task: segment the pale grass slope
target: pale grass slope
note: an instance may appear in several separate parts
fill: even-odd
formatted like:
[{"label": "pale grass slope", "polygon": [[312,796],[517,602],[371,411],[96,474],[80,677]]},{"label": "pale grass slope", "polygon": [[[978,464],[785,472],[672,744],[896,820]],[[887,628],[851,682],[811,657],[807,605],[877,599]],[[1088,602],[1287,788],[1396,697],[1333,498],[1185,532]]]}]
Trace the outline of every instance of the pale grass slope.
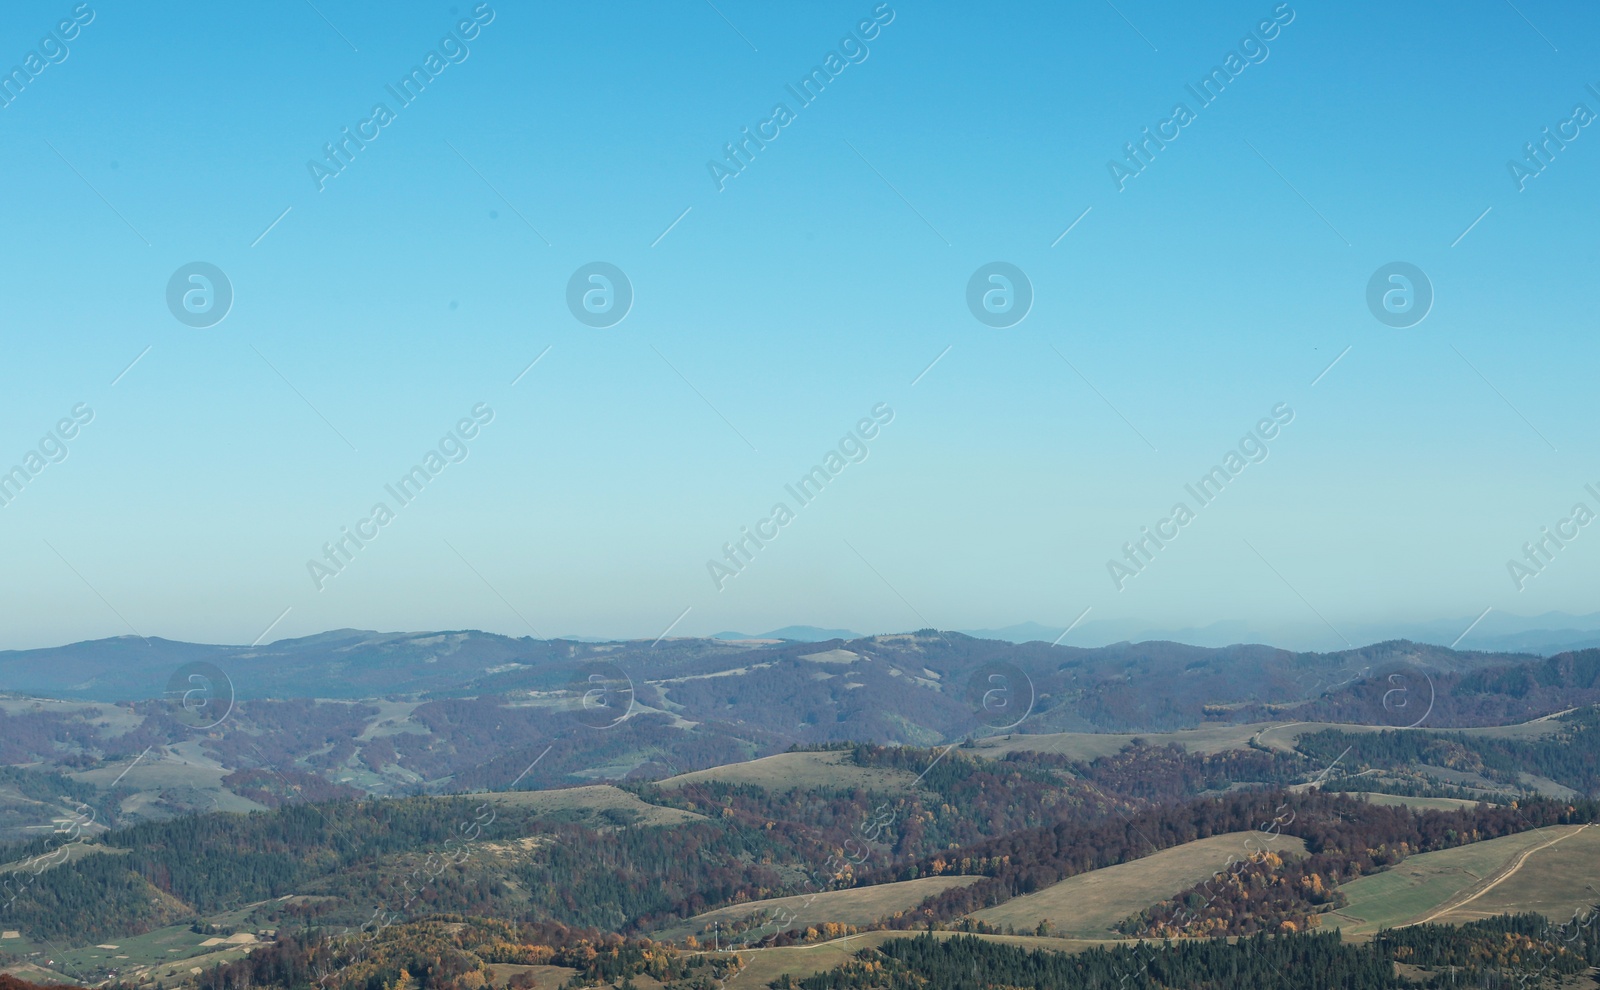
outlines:
[{"label": "pale grass slope", "polygon": [[[975,755],[999,758],[1010,752],[1031,751],[1061,754],[1072,759],[1087,761],[1117,753],[1135,738],[1144,739],[1149,745],[1160,746],[1175,743],[1192,753],[1210,754],[1248,748],[1251,743],[1286,752],[1293,751],[1301,736],[1331,729],[1354,733],[1369,733],[1390,730],[1393,726],[1290,721],[1206,726],[1169,732],[1133,733],[1097,733],[1075,732],[1032,734],[1017,733],[985,739],[978,743]],[[1488,738],[1533,738],[1555,734],[1563,727],[1549,716],[1513,725],[1448,730]],[[1418,731],[1425,731],[1431,727],[1424,725]]]},{"label": "pale grass slope", "polygon": [[[814,944],[745,951],[738,953],[745,963],[745,968],[723,985],[725,990],[765,990],[771,981],[786,973],[798,979],[829,970],[854,959],[856,953],[866,948],[878,947],[893,939],[919,937],[920,932],[874,931]],[[1043,949],[1065,952],[1079,952],[1107,943],[1102,940],[1083,940],[1066,938],[977,935],[982,940],[1032,949]],[[961,935],[956,932],[934,932],[934,937],[943,939]]]},{"label": "pale grass slope", "polygon": [[[1323,928],[1339,927],[1347,938],[1368,938],[1382,927],[1396,927],[1428,921],[1457,921],[1510,911],[1539,910],[1561,921],[1577,907],[1600,899],[1585,886],[1600,886],[1599,829],[1589,826],[1552,826],[1454,848],[1412,856],[1388,870],[1346,883],[1340,887],[1350,902],[1343,908],[1323,917]],[[1557,873],[1567,870],[1557,886]]]},{"label": "pale grass slope", "polygon": [[[1231,859],[1243,860],[1269,840],[1260,832],[1246,831],[1219,835],[1163,850],[1139,859],[1068,878],[1036,892],[971,914],[974,919],[1023,931],[1033,931],[1042,919],[1049,922],[1054,933],[1085,938],[1107,938],[1118,937],[1112,926],[1131,915],[1205,881],[1227,868]],[[1303,856],[1307,852],[1301,839],[1278,835],[1268,847],[1281,856]]]},{"label": "pale grass slope", "polygon": [[578,787],[551,790],[499,792],[463,795],[467,799],[536,809],[540,813],[555,816],[564,814],[593,824],[596,817],[609,810],[623,811],[637,816],[637,825],[673,825],[706,820],[704,816],[681,810],[650,805],[631,793],[610,785],[587,785]]},{"label": "pale grass slope", "polygon": [[1546,916],[1554,923],[1562,923],[1600,902],[1600,828],[1591,826],[1549,845],[1534,847],[1520,865],[1513,863],[1516,868],[1502,871],[1496,884],[1480,889],[1472,899],[1457,901],[1435,920],[1442,922],[1461,923],[1510,912],[1535,911]]},{"label": "pale grass slope", "polygon": [[718,781],[737,784],[754,784],[770,790],[788,790],[796,788],[846,788],[857,786],[885,792],[898,792],[908,790],[916,779],[914,774],[904,771],[881,768],[863,768],[848,762],[850,754],[845,751],[783,753],[763,758],[670,777],[660,782],[660,786],[670,788],[689,783]]},{"label": "pale grass slope", "polygon": [[899,882],[745,902],[704,913],[678,923],[657,933],[658,937],[676,939],[707,930],[719,922],[724,925],[768,911],[770,916],[794,912],[795,916],[786,928],[801,928],[827,922],[863,926],[912,908],[926,899],[950,888],[970,885],[984,879],[979,876],[934,876]]}]

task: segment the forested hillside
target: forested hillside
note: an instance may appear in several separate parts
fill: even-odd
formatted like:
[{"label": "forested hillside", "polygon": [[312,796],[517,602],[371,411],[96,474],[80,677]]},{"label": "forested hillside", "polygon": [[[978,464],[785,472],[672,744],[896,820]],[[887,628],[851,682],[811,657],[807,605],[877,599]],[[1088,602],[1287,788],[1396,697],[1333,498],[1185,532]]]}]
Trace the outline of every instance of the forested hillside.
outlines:
[{"label": "forested hillside", "polygon": [[[171,964],[162,979],[197,977],[213,990],[343,981],[352,990],[471,990],[516,979],[519,990],[558,990],[537,982],[556,974],[574,990],[604,981],[625,990],[722,990],[740,964],[697,948],[780,954],[856,936],[884,946],[827,978],[916,988],[945,980],[946,952],[991,953],[995,942],[922,942],[921,956],[900,958],[906,932],[1048,938],[1047,920],[973,913],[1215,836],[1249,835],[1225,870],[1196,885],[1192,874],[1119,907],[1096,931],[1183,942],[1161,958],[1153,979],[1250,981],[1255,958],[1212,936],[1244,937],[1264,953],[1297,952],[1360,985],[1391,986],[1399,955],[1431,967],[1469,956],[1483,980],[1537,957],[1551,974],[1582,962],[1546,949],[1528,920],[1395,936],[1379,948],[1342,945],[1315,932],[1346,900],[1344,885],[1391,871],[1415,857],[1550,826],[1600,821],[1600,709],[1582,708],[1534,723],[1493,729],[1385,728],[1382,695],[1373,698],[1368,728],[1276,721],[1235,727],[1208,709],[1185,732],[1118,735],[1005,731],[981,724],[951,674],[994,653],[983,642],[928,634],[827,645],[669,647],[680,675],[641,682],[608,722],[587,725],[564,707],[572,692],[531,664],[490,674],[509,694],[366,700],[239,700],[223,723],[196,728],[167,704],[0,703],[13,755],[32,764],[0,768],[0,826],[25,839],[0,845],[0,967],[40,966],[61,953],[98,979],[121,978],[124,958],[151,990],[159,958],[218,943],[200,975]],[[1031,682],[1039,729],[1094,711],[1116,724],[1131,667],[1196,662],[1187,649],[1117,650],[1065,659],[1036,644],[1021,652],[1056,664]],[[1061,959],[992,959],[1008,979],[1036,966],[1039,985],[1092,985],[1116,950]],[[849,923],[798,910],[824,891],[850,905]],[[1397,682],[1368,673],[1323,692],[1324,700]],[[900,705],[856,720],[850,706],[875,693]],[[1178,725],[1190,717],[1162,701],[1138,717]],[[1501,671],[1471,689],[1521,691],[1522,683]],[[1570,656],[1541,667],[1561,684],[1576,669]],[[1458,687],[1476,668],[1465,661],[1439,675]],[[926,737],[930,744],[890,744],[894,734]],[[940,878],[935,886],[885,887]],[[730,656],[749,664],[728,675]]]},{"label": "forested hillside", "polygon": [[1397,770],[1421,767],[1446,768],[1453,771],[1476,773],[1514,791],[1522,787],[1522,773],[1541,776],[1582,794],[1600,794],[1600,709],[1588,708],[1555,719],[1560,731],[1547,737],[1526,739],[1427,731],[1385,731],[1377,733],[1359,733],[1330,729],[1302,736],[1296,746],[1311,758],[1331,760],[1346,752],[1345,761],[1351,768]]},{"label": "forested hillside", "polygon": [[[1088,762],[1020,750],[992,760],[961,748],[928,749],[859,744],[815,753],[882,776],[880,785],[793,786],[716,781],[629,785],[637,807],[584,818],[490,795],[309,802],[301,795],[266,813],[193,815],[79,834],[72,841],[85,854],[63,858],[60,837],[38,838],[3,854],[20,868],[0,876],[9,924],[35,938],[110,937],[291,895],[321,899],[276,911],[276,922],[314,917],[322,924],[352,923],[365,903],[403,903],[413,910],[495,914],[628,933],[646,932],[725,904],[947,874],[983,877],[972,885],[943,891],[915,910],[881,920],[888,928],[947,922],[1069,877],[1213,835],[1253,830],[1305,839],[1310,860],[1243,862],[1230,887],[1196,915],[1175,904],[1153,906],[1126,929],[1131,933],[1238,933],[1306,927],[1338,899],[1337,884],[1390,866],[1406,856],[1541,826],[1595,820],[1596,802],[1525,798],[1518,803],[1435,811],[1380,805],[1326,791],[1289,792],[1285,785],[1327,777],[1307,755],[1248,749],[1209,754],[1138,743]],[[684,812],[671,824],[647,824],[640,816],[653,807]],[[1375,732],[1354,737],[1381,753],[1402,744]],[[743,937],[780,945],[794,934],[766,929]],[[1332,745],[1318,734],[1312,748]]]},{"label": "forested hillside", "polygon": [[[1209,726],[1332,718],[1382,727],[1418,723],[1432,730],[1514,721],[1600,700],[1600,649],[1540,659],[1456,651],[1400,641],[1332,653],[1296,653],[1257,646],[1205,649],[1170,643],[1119,644],[1091,649],[1008,643],[926,630],[824,643],[667,640],[657,644],[518,640],[475,633],[379,634],[345,631],[248,650],[154,642],[141,653],[119,640],[0,657],[0,682],[36,688],[56,676],[65,701],[0,696],[0,763],[33,767],[97,789],[97,822],[108,825],[210,810],[252,810],[295,801],[516,787],[534,789],[609,780],[644,781],[778,753],[794,746],[857,744],[933,746],[1004,732],[1031,735],[1065,731],[1148,733]],[[163,692],[153,662],[202,663],[218,721],[196,721]],[[1112,785],[1115,765],[1101,766],[1095,778],[1128,796],[1194,788],[1142,757]],[[1183,769],[1212,781],[1283,782],[1293,767],[1270,768],[1254,757],[1220,756],[1216,766]],[[1002,675],[1024,721],[998,727],[974,710],[973,684]],[[572,709],[596,675],[616,690],[619,707],[600,732]],[[0,829],[42,825],[56,816],[0,784]],[[1585,793],[1593,781],[1565,773]]]},{"label": "forested hillside", "polygon": [[[1090,949],[1074,954],[1026,949],[965,936],[940,939],[931,934],[888,942],[879,949],[862,950],[856,961],[804,979],[781,978],[772,985],[780,990],[994,990],[1023,986],[1040,990],[1167,990],[1178,987],[1194,990],[1396,990],[1418,986],[1539,987],[1588,970],[1600,961],[1600,949],[1591,931],[1568,940],[1550,931],[1548,922],[1536,914],[1487,920],[1460,927],[1424,926],[1389,933],[1368,945],[1344,944],[1336,934],[1257,935],[1232,943],[1220,938]],[[1395,962],[1425,968],[1416,980],[1397,974]]]}]

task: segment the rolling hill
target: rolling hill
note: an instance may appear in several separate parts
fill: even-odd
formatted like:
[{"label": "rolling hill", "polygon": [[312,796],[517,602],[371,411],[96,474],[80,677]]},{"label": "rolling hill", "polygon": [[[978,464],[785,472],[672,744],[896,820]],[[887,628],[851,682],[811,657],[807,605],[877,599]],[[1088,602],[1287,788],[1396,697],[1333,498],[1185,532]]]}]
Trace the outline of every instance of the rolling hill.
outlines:
[{"label": "rolling hill", "polygon": [[1230,863],[1247,857],[1251,850],[1267,846],[1282,856],[1305,856],[1305,842],[1292,837],[1279,837],[1271,844],[1263,843],[1258,832],[1241,832],[1218,835],[1172,847],[1132,861],[1073,876],[1041,890],[971,914],[972,919],[1023,932],[1032,931],[1043,920],[1052,934],[1085,939],[1121,938],[1113,926],[1151,904],[1170,898],[1226,869]]},{"label": "rolling hill", "polygon": [[[1324,927],[1337,927],[1350,937],[1369,937],[1381,928],[1406,926],[1453,916],[1453,920],[1473,920],[1487,916],[1484,909],[1491,905],[1513,910],[1532,910],[1534,896],[1558,921],[1600,900],[1591,887],[1600,885],[1600,860],[1593,858],[1598,830],[1589,826],[1555,826],[1414,856],[1386,871],[1349,882],[1341,887],[1350,902],[1325,918]],[[1567,889],[1561,897],[1526,889],[1550,877],[1553,870],[1576,869],[1566,877]],[[1524,868],[1530,871],[1515,885],[1484,905],[1478,905],[1480,890],[1490,896]],[[1519,890],[1530,899],[1518,901],[1511,899]]]}]

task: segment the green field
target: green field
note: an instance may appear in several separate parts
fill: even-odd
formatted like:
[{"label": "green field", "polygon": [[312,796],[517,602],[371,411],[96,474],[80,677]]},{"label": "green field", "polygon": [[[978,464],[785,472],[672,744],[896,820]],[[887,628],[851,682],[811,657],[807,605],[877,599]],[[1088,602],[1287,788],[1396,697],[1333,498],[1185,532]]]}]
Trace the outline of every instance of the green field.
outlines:
[{"label": "green field", "polygon": [[1536,911],[1557,922],[1562,922],[1600,902],[1600,827],[1587,827],[1545,848],[1535,848],[1517,869],[1470,901],[1440,916],[1437,921],[1460,923],[1510,912]]},{"label": "green field", "polygon": [[39,979],[27,972],[29,965],[67,976],[73,982],[96,982],[115,976],[137,983],[149,978],[170,981],[175,974],[187,974],[191,968],[239,958],[248,952],[244,946],[224,944],[206,946],[201,944],[214,937],[195,933],[185,925],[160,928],[141,935],[121,937],[99,945],[70,947],[47,943],[36,944],[24,939],[6,939],[0,942],[0,950],[22,958],[27,965],[11,968],[24,978]]},{"label": "green field", "polygon": [[[1031,932],[1041,920],[1048,920],[1055,933],[1092,939],[1117,937],[1111,926],[1141,910],[1204,881],[1227,868],[1230,858],[1243,859],[1262,844],[1261,833],[1250,831],[1220,835],[1163,850],[1140,859],[1071,877],[1044,889],[974,913],[974,919]],[[1299,839],[1280,835],[1271,847],[1281,855],[1305,855],[1305,844]]]},{"label": "green field", "polygon": [[74,977],[45,966],[29,962],[0,967],[1,973],[38,984],[61,985],[69,985],[73,983]]},{"label": "green field", "polygon": [[184,808],[196,812],[245,812],[265,810],[264,806],[231,792],[221,782],[230,772],[203,755],[197,742],[191,740],[171,747],[164,753],[152,752],[141,759],[133,759],[67,775],[78,781],[109,789],[115,782],[137,791],[123,800],[121,810],[126,815],[165,818],[171,814],[157,807],[165,792],[179,796]]},{"label": "green field", "polygon": [[1450,849],[1416,855],[1383,872],[1353,880],[1339,888],[1350,900],[1344,908],[1323,917],[1323,928],[1340,928],[1347,937],[1367,938],[1379,929],[1417,922],[1455,900],[1470,895],[1474,887],[1491,882],[1495,873],[1512,863],[1519,854],[1584,826],[1553,826]]},{"label": "green field", "polygon": [[[1330,794],[1343,794],[1356,800],[1387,806],[1403,806],[1420,809],[1458,810],[1462,808],[1475,808],[1480,802],[1473,800],[1444,797],[1415,797],[1368,791],[1348,791],[1326,790]],[[1312,789],[1310,784],[1299,784],[1288,787],[1291,792],[1302,793]]]}]

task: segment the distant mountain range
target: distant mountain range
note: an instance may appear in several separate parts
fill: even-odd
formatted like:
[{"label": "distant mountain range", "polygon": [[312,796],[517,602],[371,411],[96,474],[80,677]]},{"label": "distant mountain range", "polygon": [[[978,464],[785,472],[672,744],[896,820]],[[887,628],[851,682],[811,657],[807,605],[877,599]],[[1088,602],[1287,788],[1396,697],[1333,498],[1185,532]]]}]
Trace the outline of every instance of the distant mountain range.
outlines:
[{"label": "distant mountain range", "polygon": [[758,635],[750,635],[728,631],[716,633],[710,638],[720,640],[740,641],[757,640],[787,640],[797,642],[822,642],[834,639],[851,640],[863,638],[862,634],[844,629],[827,629],[805,625],[792,625]]},{"label": "distant mountain range", "polygon": [[[1477,651],[1525,653],[1540,656],[1600,646],[1600,613],[1581,615],[1557,612],[1527,617],[1491,611],[1475,623],[1471,616],[1425,623],[1351,625],[1343,631],[1358,643],[1402,639]],[[974,638],[1020,643],[1058,641],[1079,645],[1108,645],[1120,642],[1170,641],[1208,647],[1256,643],[1327,643],[1332,637],[1326,626],[1305,627],[1287,635],[1236,621],[1219,622],[1197,627],[1165,627],[1134,620],[1091,620],[1079,624],[1063,639],[1066,625],[1052,626],[1030,621],[997,628],[972,628],[956,630]],[[846,629],[793,625],[755,635],[729,631],[716,633],[710,638],[722,640],[783,640],[802,642],[861,639],[863,634]],[[605,640],[584,638],[583,642],[601,642]]]},{"label": "distant mountain range", "polygon": [[[1355,643],[1370,643],[1401,639],[1475,651],[1526,653],[1541,656],[1600,646],[1600,612],[1583,615],[1555,612],[1526,617],[1492,609],[1475,620],[1473,616],[1419,623],[1356,624],[1341,626],[1341,631]],[[1078,624],[1061,642],[1078,645],[1152,641],[1171,641],[1215,648],[1242,643],[1323,644],[1337,641],[1327,626],[1319,624],[1268,630],[1235,620],[1195,627],[1158,626],[1138,620],[1090,620]],[[960,630],[973,637],[1021,643],[1030,641],[1055,642],[1067,627],[1025,622],[1003,627]]]},{"label": "distant mountain range", "polygon": [[[149,791],[123,811],[153,816],[212,807],[239,810],[304,797],[510,787],[550,787],[617,779],[648,779],[780,753],[792,747],[851,741],[926,746],[1007,734],[1163,732],[1198,727],[1305,721],[1441,728],[1506,724],[1600,702],[1600,649],[1540,658],[1518,653],[1463,651],[1403,640],[1321,654],[1242,644],[1217,648],[1156,641],[1087,648],[1036,640],[1021,644],[933,630],[806,643],[773,633],[753,640],[682,638],[601,643],[507,637],[476,631],[390,633],[345,629],[253,647],[205,645],[129,636],[1,655],[0,766],[58,768],[86,786]],[[17,784],[54,799],[63,783],[35,779]],[[6,783],[0,779],[0,833],[6,828]],[[582,698],[603,695],[599,709],[584,708]]]},{"label": "distant mountain range", "polygon": [[[936,631],[845,638],[846,631],[794,626],[751,637],[587,643],[510,637],[473,630],[397,633],[344,629],[252,647],[198,644],[125,636],[45,649],[0,652],[0,691],[81,701],[122,702],[169,697],[176,677],[196,663],[221,669],[237,699],[383,699],[421,701],[479,697],[546,697],[593,664],[611,664],[634,682],[639,705],[697,723],[742,724],[796,743],[842,738],[927,743],[961,732],[969,680],[998,664],[1025,676],[1036,696],[1029,731],[1161,730],[1191,726],[1236,709],[1269,718],[1398,664],[1439,678],[1487,669],[1529,670],[1545,662],[1522,651],[1460,651],[1403,639],[1326,653],[1284,650],[1262,645],[1198,646],[1166,641],[1124,642],[1099,647],[1053,646],[1040,636],[1021,642]],[[1536,694],[1507,709],[1506,716],[1540,714],[1539,706],[1561,700]],[[823,729],[826,722],[851,722],[853,735]],[[793,724],[773,717],[773,704],[792,710]],[[1023,638],[1032,629],[990,630]]]}]

